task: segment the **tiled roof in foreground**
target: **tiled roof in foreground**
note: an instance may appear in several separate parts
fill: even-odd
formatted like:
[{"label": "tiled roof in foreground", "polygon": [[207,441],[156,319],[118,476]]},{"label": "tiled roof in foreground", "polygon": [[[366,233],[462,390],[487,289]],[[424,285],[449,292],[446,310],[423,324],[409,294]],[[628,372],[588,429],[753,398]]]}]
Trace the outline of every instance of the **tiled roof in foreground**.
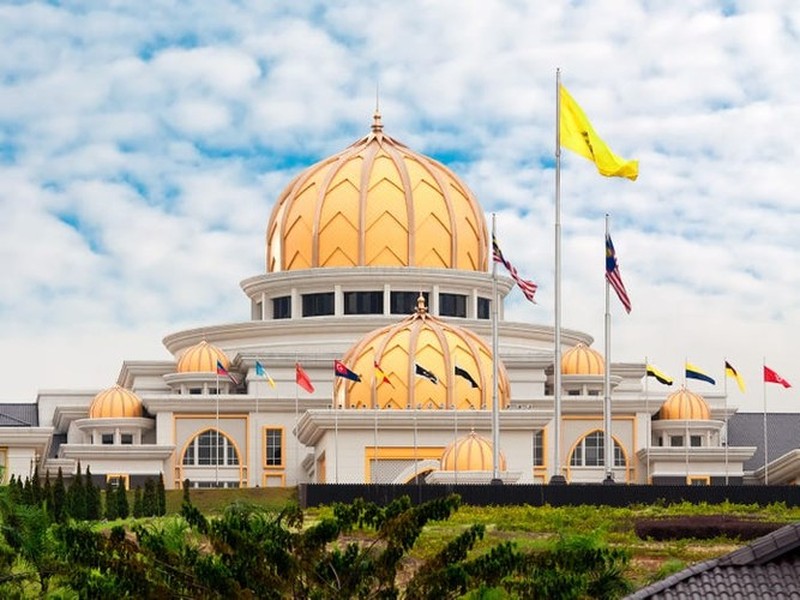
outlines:
[{"label": "tiled roof in foreground", "polygon": [[697,598],[736,599],[766,598],[777,599],[800,599],[800,523],[795,523],[781,528],[727,555],[694,565],[642,589],[627,597],[628,600],[658,599],[693,599]]}]

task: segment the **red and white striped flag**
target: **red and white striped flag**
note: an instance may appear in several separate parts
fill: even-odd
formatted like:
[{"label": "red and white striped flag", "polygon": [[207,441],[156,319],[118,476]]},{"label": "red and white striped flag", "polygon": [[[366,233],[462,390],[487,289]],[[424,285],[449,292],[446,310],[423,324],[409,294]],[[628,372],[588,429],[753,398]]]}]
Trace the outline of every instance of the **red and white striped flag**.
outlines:
[{"label": "red and white striped flag", "polygon": [[627,313],[631,313],[631,303],[620,274],[613,244],[611,240],[610,235],[606,234],[606,278],[608,282],[617,294]]},{"label": "red and white striped flag", "polygon": [[494,262],[502,264],[507,270],[522,292],[529,301],[535,303],[534,295],[538,287],[534,282],[524,279],[518,274],[517,270],[503,255],[501,251],[494,235],[492,236],[493,258]]}]

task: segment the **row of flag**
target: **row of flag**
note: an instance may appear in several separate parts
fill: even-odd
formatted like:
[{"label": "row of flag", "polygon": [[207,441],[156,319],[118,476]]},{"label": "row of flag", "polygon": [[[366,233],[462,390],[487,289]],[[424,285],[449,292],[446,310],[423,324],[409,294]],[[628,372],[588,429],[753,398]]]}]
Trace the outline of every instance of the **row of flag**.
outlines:
[{"label": "row of flag", "polygon": [[[310,393],[314,392],[315,388],[310,378],[298,361],[295,365],[296,384],[303,389]],[[334,375],[356,382],[362,382],[362,376],[349,369],[343,362],[337,359],[334,363]],[[436,386],[440,382],[440,378],[430,370],[415,362],[415,375],[427,379]],[[468,381],[473,389],[480,387],[474,377],[465,369],[455,364],[454,374]],[[378,384],[386,383],[393,387],[394,385],[382,369],[377,361],[374,362],[375,379]],[[256,376],[266,379],[273,389],[277,386],[272,378],[260,362],[256,360],[255,367]],[[226,376],[238,384],[234,376],[218,361],[217,366],[217,374]]]},{"label": "row of flag", "polygon": [[[716,381],[705,372],[693,364],[685,362],[685,378],[699,380],[715,385]],[[763,381],[766,383],[776,383],[781,385],[785,388],[791,387],[791,384],[772,369],[764,365],[763,368]],[[655,378],[659,382],[670,387],[673,383],[673,379],[649,363],[646,367],[646,376]],[[735,380],[739,389],[743,394],[745,391],[745,384],[744,380],[737,370],[727,361],[725,361],[725,375]]]}]

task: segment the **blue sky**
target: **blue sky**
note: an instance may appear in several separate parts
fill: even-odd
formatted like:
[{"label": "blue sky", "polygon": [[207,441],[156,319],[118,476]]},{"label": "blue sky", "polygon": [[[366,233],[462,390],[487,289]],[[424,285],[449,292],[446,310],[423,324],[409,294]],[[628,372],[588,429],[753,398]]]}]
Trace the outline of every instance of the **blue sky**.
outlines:
[{"label": "blue sky", "polygon": [[[660,3],[629,0],[606,2],[436,1],[380,2],[297,3],[289,9],[262,2],[60,3],[7,3],[0,6],[0,204],[0,258],[4,267],[0,298],[1,400],[32,401],[40,388],[103,388],[115,382],[122,360],[168,359],[161,338],[185,327],[248,320],[249,307],[238,281],[264,271],[264,232],[273,202],[298,170],[345,147],[368,131],[378,83],[386,133],[445,162],[468,183],[487,212],[498,213],[498,235],[509,259],[541,288],[535,308],[513,292],[506,315],[520,321],[549,324],[553,321],[554,80],[556,67],[599,133],[619,155],[641,160],[638,182],[601,178],[587,161],[565,151],[562,165],[563,325],[591,333],[602,351],[603,305],[603,215],[608,211],[623,278],[634,305],[630,316],[613,304],[613,361],[650,361],[679,380],[685,358],[718,379],[718,386],[691,383],[701,393],[721,392],[725,358],[742,373],[749,386],[744,397],[730,385],[732,403],[760,411],[762,361],[800,388],[795,336],[800,327],[800,202],[797,198],[800,57],[800,6],[789,0]],[[770,410],[800,408],[793,389],[769,388]]]}]

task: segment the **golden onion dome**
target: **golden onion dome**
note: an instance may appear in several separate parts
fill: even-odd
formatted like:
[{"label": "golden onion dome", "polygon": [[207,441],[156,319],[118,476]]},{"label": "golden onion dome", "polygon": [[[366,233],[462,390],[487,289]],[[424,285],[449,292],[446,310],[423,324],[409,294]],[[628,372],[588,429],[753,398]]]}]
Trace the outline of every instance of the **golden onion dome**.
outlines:
[{"label": "golden onion dome", "polygon": [[89,412],[89,418],[136,418],[143,416],[143,410],[142,403],[137,394],[118,385],[116,385],[97,394],[90,405]]},{"label": "golden onion dome", "polygon": [[708,405],[702,396],[683,387],[668,396],[664,403],[659,410],[659,419],[666,420],[710,420],[710,410]]},{"label": "golden onion dome", "polygon": [[[492,407],[493,383],[492,351],[483,339],[470,331],[445,322],[427,313],[423,297],[419,297],[416,312],[398,323],[380,328],[365,335],[341,359],[346,366],[362,377],[361,383],[339,378],[335,383],[334,392],[339,406],[353,408],[380,408],[403,409],[416,407],[422,409],[487,409]],[[498,401],[501,408],[509,406],[510,386],[505,367],[498,363]]]},{"label": "golden onion dome", "polygon": [[[472,431],[467,435],[450,444],[445,450],[441,459],[441,471],[493,471],[494,464],[493,457],[493,444],[488,440]],[[506,460],[502,451],[499,455],[499,471],[506,471]]]},{"label": "golden onion dome", "polygon": [[202,339],[202,341],[186,350],[181,356],[178,362],[176,370],[179,373],[206,372],[216,372],[217,368],[217,360],[221,363],[225,369],[229,369],[230,363],[228,357],[223,351],[214,345]]},{"label": "golden onion dome", "polygon": [[269,272],[325,267],[378,266],[448,268],[474,271],[487,271],[487,231],[484,215],[475,197],[455,174],[436,160],[414,152],[401,143],[383,133],[380,114],[376,112],[370,133],[341,152],[321,161],[302,172],[284,190],[273,209],[267,228],[266,267]]},{"label": "golden onion dome", "polygon": [[561,372],[565,375],[603,375],[605,366],[603,357],[600,353],[581,342],[562,355]]}]

